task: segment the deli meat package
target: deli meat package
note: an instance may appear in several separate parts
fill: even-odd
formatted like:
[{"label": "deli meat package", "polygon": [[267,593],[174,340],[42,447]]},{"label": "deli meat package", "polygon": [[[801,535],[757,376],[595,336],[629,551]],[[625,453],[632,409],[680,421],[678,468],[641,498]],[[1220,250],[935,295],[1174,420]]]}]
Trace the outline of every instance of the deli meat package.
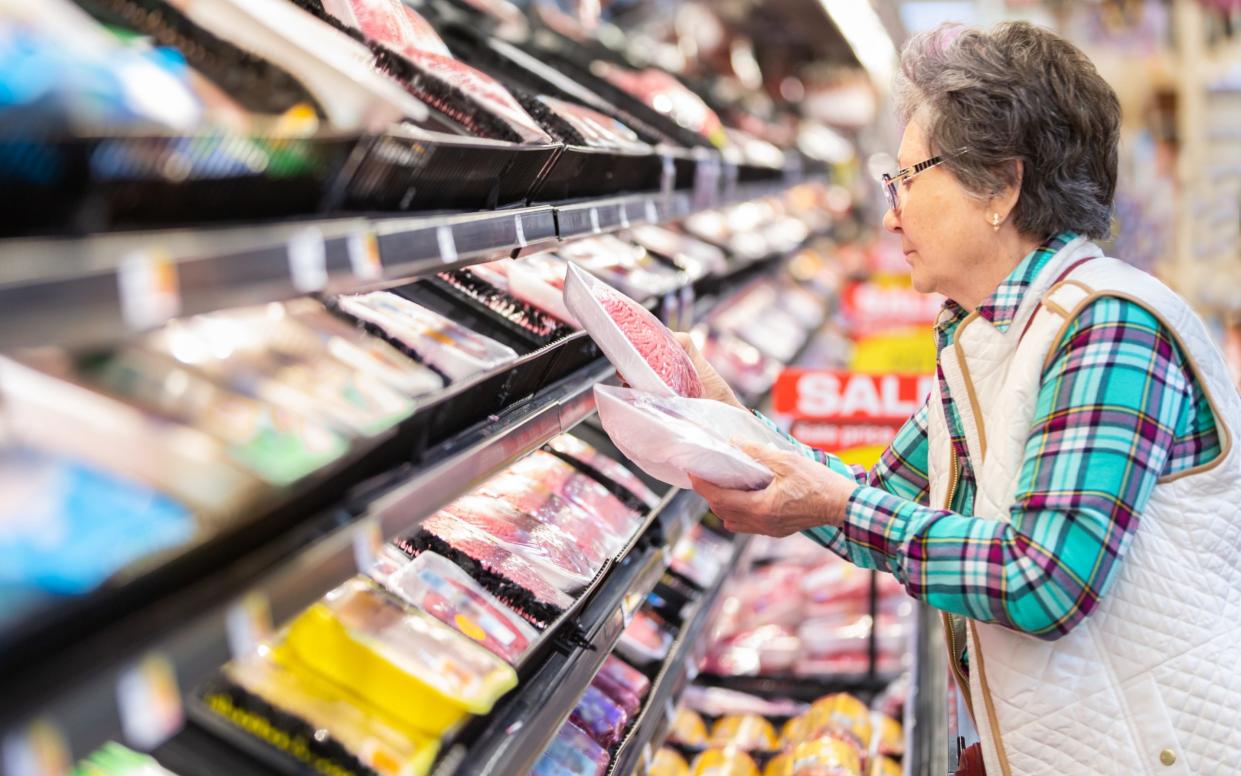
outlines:
[{"label": "deli meat package", "polygon": [[703,385],[688,355],[662,323],[642,306],[574,266],[570,266],[564,292],[565,304],[599,346],[627,383],[640,391],[666,396],[700,397],[703,392]]},{"label": "deli meat package", "polygon": [[343,296],[336,300],[340,310],[357,319],[375,326],[387,336],[412,350],[426,363],[454,381],[462,380],[517,360],[517,353],[509,347],[470,330],[460,324],[393,293],[379,291],[364,294]]},{"label": "deli meat package", "polygon": [[620,537],[623,545],[642,524],[643,515],[623,502],[601,484],[551,453],[540,450],[528,455],[510,467],[510,472],[531,477],[569,501],[583,508],[603,524],[613,536]]},{"label": "deli meat package", "polygon": [[390,590],[409,603],[421,609],[455,630],[477,642],[512,665],[517,665],[528,652],[537,637],[537,631],[483,588],[462,569],[447,559],[429,550],[384,575],[380,581]]},{"label": "deli meat package", "polygon": [[614,460],[572,434],[562,434],[549,442],[548,447],[555,452],[591,466],[602,474],[623,487],[640,500],[648,509],[656,506],[660,498],[625,465]]},{"label": "deli meat package", "polygon": [[773,478],[770,471],[732,443],[737,440],[776,446],[786,450],[796,450],[790,443],[771,431],[749,413],[721,402],[662,395],[605,385],[596,385],[594,390],[600,421],[615,445],[649,475],[676,487],[691,488],[690,475],[725,488],[755,490],[765,488]]}]

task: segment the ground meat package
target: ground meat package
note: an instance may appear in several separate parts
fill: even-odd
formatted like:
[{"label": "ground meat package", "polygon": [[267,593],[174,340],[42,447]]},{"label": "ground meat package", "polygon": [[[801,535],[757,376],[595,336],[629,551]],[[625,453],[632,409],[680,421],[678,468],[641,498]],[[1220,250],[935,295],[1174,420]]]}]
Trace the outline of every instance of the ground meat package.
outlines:
[{"label": "ground meat package", "polygon": [[518,510],[573,537],[580,548],[597,568],[606,559],[615,555],[625,544],[624,539],[605,530],[605,526],[585,509],[565,499],[538,481],[526,475],[505,472],[487,481],[475,491],[476,495],[498,498]]},{"label": "ground meat package", "polygon": [[556,452],[591,466],[602,474],[623,487],[635,496],[649,508],[654,508],[659,502],[659,497],[626,466],[605,455],[587,443],[572,434],[562,434],[549,442],[548,446]]},{"label": "ground meat package", "polygon": [[588,687],[571,714],[570,721],[588,733],[601,746],[610,747],[619,742],[628,723],[628,714],[603,691],[592,684]]},{"label": "ground meat package", "polygon": [[483,646],[512,665],[517,665],[533,646],[538,632],[484,589],[457,565],[433,552],[423,552],[419,556],[384,575],[374,574],[392,592]]},{"label": "ground meat package", "polygon": [[791,443],[774,433],[746,411],[712,400],[660,395],[614,386],[596,385],[594,391],[600,421],[615,445],[649,475],[678,488],[691,488],[690,475],[726,488],[754,490],[765,488],[773,478],[770,471],[733,444],[734,440],[764,444],[791,451],[795,450]]},{"label": "ground meat package", "polygon": [[564,297],[566,305],[599,346],[628,384],[641,391],[664,396],[700,397],[703,391],[702,383],[688,355],[662,323],[643,307],[575,266],[570,266],[565,286]]},{"label": "ground meat package", "polygon": [[338,298],[339,307],[344,313],[377,326],[389,336],[410,348],[426,363],[442,372],[452,381],[462,380],[517,360],[517,353],[507,346],[476,333],[457,323],[396,294],[381,291],[343,297]]}]

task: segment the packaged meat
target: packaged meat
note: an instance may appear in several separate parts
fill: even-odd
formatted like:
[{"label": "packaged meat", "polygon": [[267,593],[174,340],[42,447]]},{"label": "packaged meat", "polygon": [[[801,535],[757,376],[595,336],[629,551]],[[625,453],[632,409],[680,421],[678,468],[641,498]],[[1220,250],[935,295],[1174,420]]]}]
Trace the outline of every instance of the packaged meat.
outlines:
[{"label": "packaged meat", "polygon": [[605,677],[611,682],[627,688],[639,698],[645,698],[650,689],[650,681],[646,676],[613,654],[608,656],[600,670],[598,675]]},{"label": "packaged meat", "polygon": [[830,736],[799,744],[792,750],[791,767],[787,772],[789,776],[862,776],[862,762],[858,749],[846,742]]},{"label": "packaged meat", "polygon": [[[553,608],[556,614],[572,605],[574,599],[555,585],[554,577],[544,565],[515,554],[494,538],[448,514],[439,512],[421,523],[422,533],[435,538],[450,552],[457,552],[478,563],[480,567],[505,583],[514,585],[533,596],[536,601]],[[491,591],[503,600],[509,600],[505,594],[493,589]],[[407,540],[399,540],[403,549]],[[416,538],[409,544],[417,544]],[[552,618],[540,618],[549,622]]]},{"label": "packaged meat", "polygon": [[646,772],[646,776],[689,776],[690,772],[688,764],[682,756],[674,750],[667,747],[661,747],[656,753],[649,767]]},{"label": "packaged meat", "polygon": [[509,292],[515,297],[542,310],[575,328],[580,328],[576,319],[564,303],[563,288],[568,266],[566,261],[551,254],[538,254],[515,260],[510,259],[486,265],[506,274]]},{"label": "packaged meat", "polygon": [[632,690],[601,671],[593,679],[591,685],[601,691],[624,712],[627,718],[632,719],[639,713],[642,703],[641,699]]},{"label": "packaged meat", "polygon": [[500,499],[517,510],[574,538],[587,558],[597,567],[606,559],[615,555],[624,545],[623,539],[606,531],[606,526],[580,506],[568,501],[536,480],[525,475],[505,471],[490,479],[474,491],[476,495]]},{"label": "packaged meat", "polygon": [[342,311],[356,318],[376,325],[389,336],[415,351],[422,360],[454,381],[463,380],[518,360],[517,353],[507,346],[476,333],[463,326],[396,294],[380,291],[339,297],[337,303]]},{"label": "packaged meat", "polygon": [[545,95],[540,95],[536,100],[565,123],[577,137],[561,137],[562,141],[572,145],[580,145],[596,148],[637,152],[648,152],[652,150],[650,146],[642,142],[633,130],[611,117],[581,105]]},{"label": "packaged meat", "polygon": [[354,369],[372,374],[408,397],[417,398],[432,394],[444,388],[444,379],[435,371],[407,357],[380,338],[369,335],[335,315],[315,299],[303,298],[282,304],[288,315],[304,326],[322,341],[327,350],[342,363]]},{"label": "packaged meat", "polygon": [[905,749],[905,744],[903,727],[900,722],[879,711],[871,711],[870,717],[872,730],[872,735],[868,745],[868,751],[876,755],[903,756]]},{"label": "packaged meat", "polygon": [[659,262],[643,247],[609,234],[564,244],[556,250],[559,257],[587,271],[625,296],[635,300],[644,301],[656,296],[679,290],[689,280],[683,272]]},{"label": "packaged meat", "polygon": [[770,624],[746,629],[713,644],[708,653],[706,664],[711,672],[726,676],[767,675],[790,673],[803,650],[801,641],[791,628]]},{"label": "packaged meat", "polygon": [[76,461],[48,455],[26,447],[0,446],[0,587],[42,591],[57,595],[77,595],[89,592],[126,567],[161,552],[187,544],[200,532],[192,515],[178,503],[138,483],[119,478]]},{"label": "packaged meat", "polygon": [[806,714],[811,739],[832,731],[838,731],[848,734],[859,749],[865,749],[869,744],[872,734],[872,726],[869,708],[854,696],[844,693],[833,693],[816,700]]},{"label": "packaged meat", "polygon": [[767,699],[725,688],[690,686],[683,696],[685,704],[698,712],[711,716],[723,716],[731,714],[756,714],[766,717],[794,717],[809,710],[806,704],[784,699]]},{"label": "packaged meat", "polygon": [[372,436],[386,430],[413,413],[414,403],[371,373],[357,370],[336,359],[313,332],[287,316],[279,304],[178,319],[144,338],[144,346],[205,374],[235,392],[292,410],[308,417],[322,418],[344,434]]},{"label": "packaged meat", "polygon": [[732,542],[697,523],[674,547],[669,567],[674,571],[703,589],[709,588],[720,576],[732,553]]},{"label": "packaged meat", "polygon": [[676,709],[676,714],[670,725],[669,738],[673,742],[692,747],[707,747],[709,736],[707,727],[702,717],[696,712],[684,706],[680,706]]},{"label": "packaged meat", "polygon": [[552,454],[542,451],[535,451],[510,467],[510,472],[530,477],[569,501],[581,507],[603,523],[616,536],[622,538],[622,544],[627,541],[642,523],[643,515],[626,505],[602,485]]},{"label": "packaged meat", "polygon": [[537,637],[535,629],[490,594],[454,563],[432,552],[424,552],[379,580],[389,589],[411,604],[426,612],[453,629],[479,643],[511,665],[517,665],[533,645]]},{"label": "packaged meat", "polygon": [[316,420],[274,404],[244,396],[221,386],[170,358],[134,347],[128,347],[110,355],[80,360],[78,369],[84,379],[132,403],[180,423],[199,428],[223,441],[233,459],[269,483],[281,486],[291,484],[342,456],[349,446],[343,436]]},{"label": "packaged meat", "polygon": [[[99,749],[78,762],[74,768],[69,772],[69,776],[174,776],[171,772],[165,769],[151,756],[139,753],[115,742],[108,742]],[[19,766],[14,772],[21,771]]]},{"label": "packaged meat", "polygon": [[628,715],[600,689],[592,684],[586,690],[571,714],[570,721],[586,732],[603,747],[608,748],[619,742],[628,723]]},{"label": "packaged meat", "polygon": [[760,772],[754,760],[745,752],[735,749],[710,749],[698,755],[694,760],[691,772],[693,776],[760,776]]},{"label": "packaged meat", "polygon": [[605,455],[573,434],[563,434],[549,441],[548,446],[556,452],[587,464],[627,490],[649,508],[654,508],[659,502],[659,497],[639,478],[626,466]]},{"label": "packaged meat", "polygon": [[709,275],[719,275],[727,272],[727,254],[719,247],[663,226],[651,225],[643,225],[632,228],[630,234],[636,242],[649,250],[673,260],[694,280]]},{"label": "packaged meat", "polygon": [[532,776],[603,776],[607,771],[610,761],[609,753],[580,728],[571,722],[566,722],[536,764],[532,772]]},{"label": "packaged meat", "polygon": [[438,750],[438,740],[414,730],[359,697],[346,685],[336,684],[311,671],[282,663],[272,658],[272,650],[265,646],[247,656],[225,665],[219,678],[208,682],[198,695],[207,710],[230,724],[237,735],[257,735],[265,745],[278,749],[304,769],[353,776],[422,776],[429,772]]},{"label": "packaged meat", "polygon": [[453,272],[440,273],[435,280],[450,286],[458,292],[469,297],[507,324],[518,329],[541,348],[572,334],[572,330],[557,318],[534,306],[521,301],[475,272],[473,267]]},{"label": "packaged meat", "polygon": [[541,523],[529,515],[519,511],[501,499],[472,495],[468,495],[453,502],[443,509],[441,513],[450,515],[483,532],[517,554],[538,562],[557,575],[559,586],[571,592],[586,587],[600,567],[593,564],[571,535],[554,526]]},{"label": "packaged meat", "polygon": [[360,577],[341,585],[295,619],[287,629],[284,640],[276,650],[277,659],[291,666],[301,666],[346,687],[370,704],[412,728],[437,738],[464,720],[467,715],[488,713],[496,701],[518,683],[512,668],[490,652],[447,627],[425,613],[402,605]]},{"label": "packaged meat", "polygon": [[716,332],[707,337],[701,349],[704,357],[733,389],[746,396],[760,396],[770,390],[781,370],[779,363],[768,357],[757,348],[727,332]]},{"label": "packaged meat", "polygon": [[326,11],[348,26],[361,32],[369,39],[378,42],[399,53],[410,54],[425,51],[448,57],[452,54],[434,29],[422,16],[398,0],[323,0],[323,6]]},{"label": "packaged meat", "polygon": [[726,145],[727,141],[721,120],[702,99],[667,72],[653,67],[638,71],[602,61],[594,61],[591,66],[592,72],[657,111],[666,114],[681,126],[703,136],[719,147]]},{"label": "packaged meat", "polygon": [[678,488],[691,489],[691,475],[724,488],[758,490],[768,486],[772,477],[771,471],[733,444],[739,441],[763,444],[790,451],[797,449],[793,445],[766,427],[748,412],[718,401],[652,394],[633,389],[597,384],[594,390],[600,421],[617,448],[649,475]]},{"label": "packaged meat", "polygon": [[712,728],[709,745],[715,747],[735,747],[745,751],[772,751],[778,747],[778,739],[775,730],[769,721],[757,714],[726,715],[718,720]]},{"label": "packaged meat", "polygon": [[648,664],[662,661],[666,658],[674,638],[665,625],[657,616],[645,609],[640,609],[623,632],[616,648],[628,661],[639,664]]}]

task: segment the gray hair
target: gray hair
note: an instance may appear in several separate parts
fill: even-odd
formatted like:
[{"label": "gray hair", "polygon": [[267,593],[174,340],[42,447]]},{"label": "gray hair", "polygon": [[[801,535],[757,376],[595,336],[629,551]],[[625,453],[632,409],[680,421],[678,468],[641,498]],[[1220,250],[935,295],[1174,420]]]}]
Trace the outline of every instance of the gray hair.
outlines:
[{"label": "gray hair", "polygon": [[904,123],[915,120],[926,133],[932,153],[949,154],[965,148],[966,152],[949,158],[945,165],[974,197],[985,200],[1017,182],[1017,161],[1023,162],[1020,197],[1012,216],[1019,232],[1039,239],[1069,230],[1097,238],[1108,237],[1117,177],[1120,106],[1117,96],[1080,49],[1048,30],[1023,22],[1003,23],[988,31],[948,23],[914,37],[904,47],[895,86],[897,108]]}]

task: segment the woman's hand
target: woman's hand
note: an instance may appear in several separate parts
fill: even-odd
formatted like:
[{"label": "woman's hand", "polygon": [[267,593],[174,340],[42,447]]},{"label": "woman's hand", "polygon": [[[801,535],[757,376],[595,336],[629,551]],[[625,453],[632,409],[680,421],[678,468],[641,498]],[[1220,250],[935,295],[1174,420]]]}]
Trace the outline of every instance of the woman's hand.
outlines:
[{"label": "woman's hand", "polygon": [[737,398],[734,392],[728,384],[711,365],[694,344],[691,335],[685,332],[673,332],[677,341],[689,356],[704,386],[704,392],[703,397],[729,404],[740,409],[746,409]]},{"label": "woman's hand", "polygon": [[772,471],[775,478],[764,490],[746,491],[724,489],[697,478],[692,479],[694,490],[706,499],[712,510],[723,522],[727,529],[734,532],[783,537],[811,528],[824,525],[839,526],[843,523],[847,504],[858,484],[825,466],[796,453],[779,450],[764,445],[744,443],[739,448]]}]

